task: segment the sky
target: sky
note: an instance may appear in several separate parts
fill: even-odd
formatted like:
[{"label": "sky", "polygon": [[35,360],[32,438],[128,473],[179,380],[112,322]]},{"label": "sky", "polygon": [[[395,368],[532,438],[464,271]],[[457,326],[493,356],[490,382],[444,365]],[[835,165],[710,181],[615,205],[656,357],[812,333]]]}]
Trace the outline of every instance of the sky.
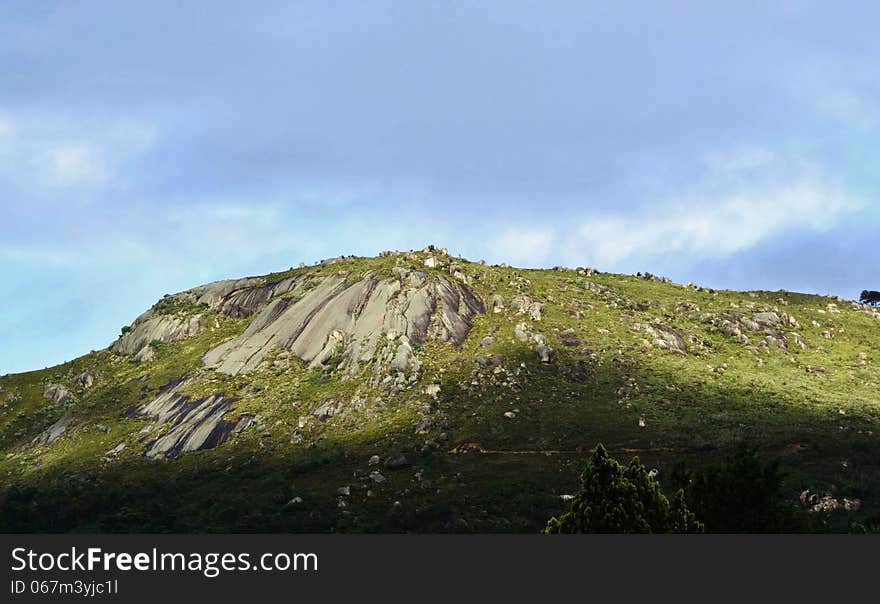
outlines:
[{"label": "sky", "polygon": [[619,273],[650,272],[715,288],[787,290],[855,297],[864,289],[880,289],[876,241],[880,226],[880,72],[875,61],[880,54],[880,5],[863,2],[638,2],[488,1],[153,2],[5,0],[0,9],[0,374],[43,368],[110,345],[123,327],[162,296],[206,282],[270,272],[339,255],[375,255],[385,249],[419,249],[431,242],[469,259],[527,267],[588,266]]}]

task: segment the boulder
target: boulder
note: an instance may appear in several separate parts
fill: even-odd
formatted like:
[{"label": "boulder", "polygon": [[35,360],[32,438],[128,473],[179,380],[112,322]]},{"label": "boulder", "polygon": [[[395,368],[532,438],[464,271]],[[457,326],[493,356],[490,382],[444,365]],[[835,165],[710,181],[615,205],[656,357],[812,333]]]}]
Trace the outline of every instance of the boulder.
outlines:
[{"label": "boulder", "polygon": [[87,373],[81,373],[76,379],[79,384],[86,389],[90,388],[94,383],[94,378],[91,374]]},{"label": "boulder", "polygon": [[384,467],[390,470],[398,470],[407,468],[413,466],[415,463],[415,457],[409,453],[398,453],[400,454],[393,455],[387,458],[384,463]]},{"label": "boulder", "polygon": [[504,360],[503,357],[496,355],[487,355],[483,356],[479,356],[475,358],[476,364],[484,368],[493,368],[502,365]]},{"label": "boulder", "polygon": [[656,325],[655,328],[657,336],[653,343],[656,347],[673,352],[684,354],[688,351],[684,338],[679,332],[672,328],[664,325]]},{"label": "boulder", "polygon": [[153,361],[155,358],[155,352],[152,346],[147,345],[142,348],[133,358],[134,361],[140,363]]},{"label": "boulder", "polygon": [[533,349],[536,357],[540,362],[544,363],[548,363],[552,362],[555,356],[555,350],[548,346],[543,344],[539,344]]},{"label": "boulder", "polygon": [[68,402],[73,398],[72,394],[65,386],[58,384],[50,384],[44,389],[43,396],[49,400],[56,404],[62,404]]},{"label": "boulder", "polygon": [[69,415],[65,415],[50,426],[31,441],[31,445],[35,447],[45,446],[54,444],[66,431],[73,422],[73,418]]},{"label": "boulder", "polygon": [[414,354],[412,349],[408,342],[403,342],[398,347],[394,358],[391,363],[391,369],[402,373],[407,371],[413,367],[416,362]]},{"label": "boulder", "polygon": [[760,326],[766,328],[775,328],[783,321],[778,314],[774,312],[762,312],[753,314],[754,321]]},{"label": "boulder", "polygon": [[499,313],[503,311],[505,307],[505,301],[503,296],[496,294],[491,297],[491,307],[494,313]]}]

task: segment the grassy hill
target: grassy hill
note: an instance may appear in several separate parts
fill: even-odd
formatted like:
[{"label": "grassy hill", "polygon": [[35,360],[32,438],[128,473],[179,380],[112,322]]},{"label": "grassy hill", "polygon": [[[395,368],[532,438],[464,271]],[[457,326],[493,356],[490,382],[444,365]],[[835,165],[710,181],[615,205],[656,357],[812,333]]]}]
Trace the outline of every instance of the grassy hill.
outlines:
[{"label": "grassy hill", "polygon": [[49,369],[0,377],[0,522],[4,531],[325,531],[536,532],[567,507],[562,495],[573,493],[585,459],[599,441],[621,460],[637,454],[665,485],[676,463],[696,469],[719,461],[743,441],[758,447],[763,456],[779,459],[786,476],[784,488],[792,507],[832,509],[815,513],[820,529],[843,530],[850,521],[871,522],[880,517],[880,312],[840,299],[782,292],[715,291],[645,276],[606,275],[587,269],[526,270],[471,262],[430,249],[370,258],[343,258],[266,276],[212,285],[163,298],[108,348]]}]

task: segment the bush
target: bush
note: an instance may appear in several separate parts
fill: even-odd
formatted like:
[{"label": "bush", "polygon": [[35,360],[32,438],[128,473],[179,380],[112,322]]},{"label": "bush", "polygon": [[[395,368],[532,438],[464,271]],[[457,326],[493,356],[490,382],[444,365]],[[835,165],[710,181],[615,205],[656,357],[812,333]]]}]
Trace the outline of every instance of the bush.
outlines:
[{"label": "bush", "polygon": [[880,292],[876,291],[866,290],[861,293],[860,302],[864,304],[876,305],[880,304]]},{"label": "bush", "polygon": [[672,472],[672,484],[683,491],[687,505],[700,517],[709,532],[722,533],[773,533],[796,532],[808,530],[807,521],[794,507],[785,503],[782,493],[783,476],[776,461],[762,462],[756,450],[745,445],[739,445],[734,452],[723,464],[712,466],[701,472],[691,472],[679,467]]},{"label": "bush", "polygon": [[604,446],[598,444],[581,477],[581,485],[569,511],[558,518],[551,518],[544,532],[548,534],[569,533],[693,533],[702,532],[703,526],[686,507],[684,494],[680,491],[675,494],[671,503],[661,491],[659,485],[635,456],[625,468],[610,456]]}]

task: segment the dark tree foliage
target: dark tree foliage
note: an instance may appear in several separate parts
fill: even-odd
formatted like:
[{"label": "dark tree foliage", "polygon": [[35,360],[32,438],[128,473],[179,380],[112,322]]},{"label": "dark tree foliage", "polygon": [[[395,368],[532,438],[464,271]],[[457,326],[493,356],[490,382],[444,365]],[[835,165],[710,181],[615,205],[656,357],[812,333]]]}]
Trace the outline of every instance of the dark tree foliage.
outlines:
[{"label": "dark tree foliage", "polygon": [[715,533],[774,533],[797,532],[808,530],[807,521],[795,508],[785,502],[782,494],[783,476],[776,461],[762,462],[756,450],[745,445],[740,445],[724,464],[712,466],[701,472],[688,471],[678,466],[672,473],[673,486],[684,491],[686,503],[704,523],[707,531]]},{"label": "dark tree foliage", "polygon": [[864,304],[869,304],[875,306],[880,304],[880,292],[870,290],[866,290],[861,293],[860,302]]},{"label": "dark tree foliage", "polygon": [[703,530],[702,525],[686,507],[683,493],[678,491],[670,502],[661,491],[659,485],[636,457],[625,467],[610,456],[604,446],[599,443],[581,476],[581,487],[572,501],[570,510],[558,518],[551,518],[544,532],[548,534],[571,533],[697,533]]}]

